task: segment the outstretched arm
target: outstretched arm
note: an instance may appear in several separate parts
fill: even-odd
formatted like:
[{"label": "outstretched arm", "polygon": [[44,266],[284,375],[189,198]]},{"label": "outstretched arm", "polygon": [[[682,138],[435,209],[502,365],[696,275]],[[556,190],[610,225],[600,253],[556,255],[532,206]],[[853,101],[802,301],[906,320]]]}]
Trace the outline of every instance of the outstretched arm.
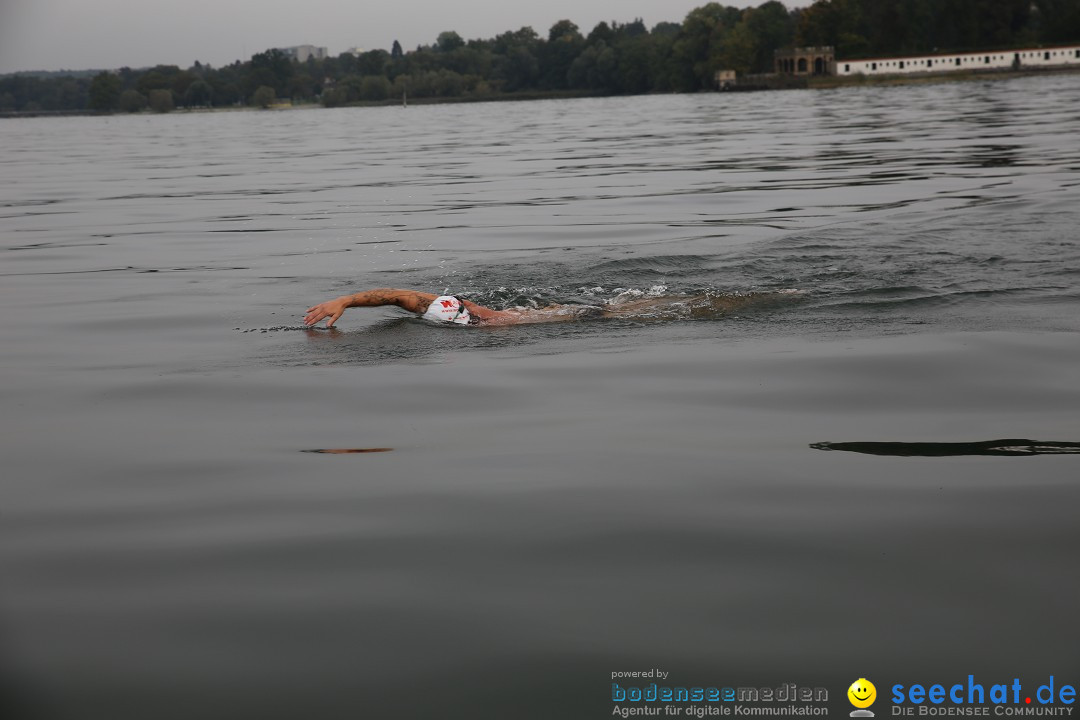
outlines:
[{"label": "outstretched arm", "polygon": [[331,328],[348,307],[369,307],[395,305],[412,312],[422,314],[437,296],[433,294],[409,290],[385,288],[366,291],[340,297],[308,308],[304,321],[307,326],[313,325],[324,318],[328,318],[326,327]]}]

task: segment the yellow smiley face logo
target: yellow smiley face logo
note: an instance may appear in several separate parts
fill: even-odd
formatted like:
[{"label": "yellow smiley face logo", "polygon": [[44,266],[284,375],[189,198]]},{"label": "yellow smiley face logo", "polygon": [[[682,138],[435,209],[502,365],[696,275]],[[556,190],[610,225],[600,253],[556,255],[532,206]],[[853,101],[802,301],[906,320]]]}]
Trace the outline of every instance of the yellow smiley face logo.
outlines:
[{"label": "yellow smiley face logo", "polygon": [[860,678],[851,685],[848,690],[848,696],[849,700],[854,707],[862,709],[871,706],[874,702],[876,698],[876,688],[872,683],[864,678]]}]

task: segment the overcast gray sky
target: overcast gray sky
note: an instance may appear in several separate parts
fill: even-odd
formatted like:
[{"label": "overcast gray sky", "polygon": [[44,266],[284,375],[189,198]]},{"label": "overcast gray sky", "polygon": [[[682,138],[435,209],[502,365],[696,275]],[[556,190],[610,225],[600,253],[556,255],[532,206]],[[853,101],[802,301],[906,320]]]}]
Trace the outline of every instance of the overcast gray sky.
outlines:
[{"label": "overcast gray sky", "polygon": [[[705,4],[707,0],[403,0],[386,0],[377,3],[352,0],[0,0],[0,73],[28,70],[139,68],[163,63],[188,67],[196,60],[219,67],[269,48],[305,44],[326,46],[334,56],[352,47],[388,49],[396,38],[406,50],[434,42],[439,32],[453,29],[466,39],[485,38],[528,25],[542,35],[559,19],[569,18],[586,33],[600,20],[628,22],[640,16],[650,28],[659,21],[681,22],[689,10]],[[723,3],[742,7],[760,4],[765,1],[727,0]],[[785,0],[787,7],[806,7],[812,0]]]}]

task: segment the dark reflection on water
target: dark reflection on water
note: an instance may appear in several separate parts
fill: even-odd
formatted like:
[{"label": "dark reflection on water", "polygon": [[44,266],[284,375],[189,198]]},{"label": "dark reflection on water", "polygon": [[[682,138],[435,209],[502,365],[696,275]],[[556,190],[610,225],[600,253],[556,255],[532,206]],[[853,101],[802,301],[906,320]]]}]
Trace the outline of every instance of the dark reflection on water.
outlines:
[{"label": "dark reflection on water", "polygon": [[[1006,81],[731,96],[716,94],[428,107],[0,121],[3,380],[0,491],[0,715],[85,720],[224,718],[608,718],[611,672],[662,667],[677,686],[827,686],[833,715],[851,712],[843,692],[860,675],[885,686],[953,678],[1077,678],[1077,482],[1071,443],[970,439],[1080,437],[1080,240],[1080,76],[1062,75]],[[349,310],[334,332],[300,327],[305,307],[349,291],[386,286],[454,293],[493,307],[600,303],[658,297],[751,298],[738,306],[546,325],[465,329],[433,326],[390,308]],[[1041,452],[1031,463],[950,453],[975,450]],[[895,443],[829,443],[836,452],[806,452],[821,438],[888,438]],[[866,450],[928,453],[920,462]]]},{"label": "dark reflection on water", "polygon": [[322,449],[313,449],[301,450],[301,452],[321,454],[351,454],[374,453],[391,452],[394,448],[324,448]]},{"label": "dark reflection on water", "polygon": [[941,457],[971,455],[1000,456],[1022,456],[1045,455],[1080,454],[1080,443],[1069,442],[1036,441],[1024,439],[1004,439],[990,441],[953,443],[927,442],[824,442],[811,444],[809,447],[820,450],[835,450],[875,455],[909,457]]}]

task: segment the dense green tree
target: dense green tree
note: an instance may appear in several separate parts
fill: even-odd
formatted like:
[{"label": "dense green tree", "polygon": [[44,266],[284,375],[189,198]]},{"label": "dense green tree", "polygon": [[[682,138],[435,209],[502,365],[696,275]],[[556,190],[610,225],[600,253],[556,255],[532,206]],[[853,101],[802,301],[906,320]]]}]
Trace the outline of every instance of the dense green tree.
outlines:
[{"label": "dense green tree", "polygon": [[490,76],[493,62],[492,53],[484,48],[467,46],[459,48],[441,57],[441,66],[463,75],[473,74],[485,77]]},{"label": "dense green tree", "polygon": [[723,32],[718,56],[719,62],[715,64],[714,69],[728,69],[735,70],[739,75],[751,73],[755,67],[760,39],[753,31],[750,25],[749,18],[753,13],[753,9],[749,9],[744,12],[742,19],[730,29]]},{"label": "dense green tree", "polygon": [[212,102],[216,106],[234,105],[240,103],[241,93],[238,83],[231,80],[229,74],[225,72],[220,72],[216,73],[207,73],[206,82],[211,86],[212,92]]},{"label": "dense green tree", "polygon": [[742,21],[747,25],[747,30],[754,39],[755,51],[751,71],[758,73],[772,72],[774,68],[774,51],[779,48],[789,47],[794,43],[795,21],[792,15],[782,3],[777,0],[769,0],[755,9],[744,13]]},{"label": "dense green tree", "polygon": [[560,20],[551,27],[547,42],[540,46],[540,54],[539,61],[542,69],[539,81],[542,87],[550,89],[559,89],[567,87],[569,70],[572,64],[585,46],[585,42],[575,24],[568,20]]},{"label": "dense green tree", "polygon": [[277,92],[276,86],[278,82],[278,77],[269,68],[263,67],[253,68],[244,76],[245,95],[250,96],[260,87],[270,87],[275,89],[275,96]]},{"label": "dense green tree", "polygon": [[309,74],[320,74],[325,77],[338,78],[353,71],[348,68],[355,68],[355,60],[351,61],[344,61],[344,68],[342,57],[343,54],[336,57],[328,57],[320,60],[314,61],[312,65],[308,70]]},{"label": "dense green tree", "polygon": [[316,97],[318,84],[312,76],[305,72],[291,76],[288,85],[288,96],[295,102],[307,102],[311,101]]},{"label": "dense green tree", "polygon": [[336,87],[324,88],[320,98],[322,105],[326,107],[339,107],[347,104],[348,100],[347,93],[344,88]]},{"label": "dense green tree", "polygon": [[387,99],[391,90],[391,83],[384,75],[369,75],[362,78],[359,94],[360,99],[371,101],[377,101]]},{"label": "dense green tree", "polygon": [[[976,0],[975,14],[978,19],[977,25],[978,29],[975,41],[979,46],[1000,46],[1005,45],[1022,36],[1025,28],[1029,25],[1032,5],[1031,0]],[[1080,3],[1073,1],[1072,5],[1075,9]]]},{"label": "dense green tree", "polygon": [[435,95],[442,97],[456,97],[463,94],[465,87],[464,78],[458,73],[448,70],[441,70],[435,73],[432,79],[433,90]]},{"label": "dense green tree", "polygon": [[323,68],[327,70],[331,70],[334,74],[341,75],[351,74],[357,72],[357,57],[351,53],[347,52],[337,56],[335,63],[336,67],[330,68],[328,63],[323,62]]},{"label": "dense green tree", "polygon": [[404,98],[408,96],[416,97],[410,92],[413,84],[413,78],[407,74],[399,74],[394,79],[392,83],[391,96],[395,98]]},{"label": "dense green tree", "polygon": [[365,52],[358,56],[356,60],[356,71],[362,75],[381,75],[385,74],[391,59],[391,55],[384,50],[378,49]]},{"label": "dense green tree", "polygon": [[173,93],[174,99],[184,99],[191,84],[200,79],[197,75],[188,71],[181,71],[171,76],[169,86]]},{"label": "dense green tree", "polygon": [[618,92],[629,93],[645,93],[654,88],[653,70],[655,63],[653,45],[648,35],[632,35],[627,37],[619,38],[617,46],[617,70],[615,85]]},{"label": "dense green tree", "polygon": [[150,91],[148,98],[149,107],[155,112],[160,113],[166,113],[174,110],[174,104],[172,91],[167,89],[156,89]]},{"label": "dense green tree", "polygon": [[252,104],[260,108],[264,109],[268,108],[276,102],[276,93],[273,87],[264,85],[258,87],[254,92],[252,96]]},{"label": "dense green tree", "polygon": [[643,36],[648,34],[648,30],[641,18],[636,18],[629,23],[621,24],[617,25],[616,31],[620,37],[636,37]]},{"label": "dense green tree", "polygon": [[493,76],[503,91],[509,92],[535,88],[539,75],[540,68],[536,53],[539,47],[539,39],[532,27],[523,27],[517,31],[504,33],[494,39],[492,47],[496,56],[493,66]]},{"label": "dense green tree", "polygon": [[1032,4],[1033,13],[1031,18],[1034,32],[1045,42],[1054,43],[1061,43],[1074,42],[1080,40],[1080,4],[1074,0],[1035,0]]},{"label": "dense green tree", "polygon": [[273,48],[252,56],[251,61],[251,70],[253,75],[258,75],[258,85],[266,85],[274,88],[275,93],[283,93],[287,91],[288,81],[294,71],[293,62],[286,54],[279,49]]},{"label": "dense green tree", "polygon": [[80,83],[69,77],[56,79],[56,89],[53,95],[53,105],[51,109],[60,110],[82,109],[88,105],[88,88],[84,83]]},{"label": "dense green tree", "polygon": [[140,111],[147,107],[147,98],[133,89],[127,89],[122,92],[119,98],[118,108],[123,112],[135,113]]},{"label": "dense green tree", "polygon": [[539,42],[539,38],[536,32],[531,27],[525,26],[516,31],[509,31],[496,36],[491,42],[492,48],[497,54],[505,55],[514,48],[519,47],[523,47],[531,51],[535,49]]},{"label": "dense green tree", "polygon": [[[865,51],[867,40],[863,32],[864,24],[863,7],[869,4],[863,0],[819,0],[801,14],[796,34],[796,44],[803,46],[833,46],[840,57],[854,57]],[[905,3],[905,7],[898,7],[899,14],[893,17],[897,29],[924,28],[926,20],[920,16],[928,0],[912,0]],[[873,12],[888,12],[888,3],[895,0],[886,0],[873,8]],[[906,38],[900,42],[906,46],[911,42]],[[915,45],[922,45],[922,41],[915,41]]]},{"label": "dense green tree", "polygon": [[140,76],[139,72],[125,66],[121,68],[117,71],[117,75],[121,78],[122,84],[124,88],[133,88]]},{"label": "dense green tree", "polygon": [[[818,0],[814,4],[800,13],[795,41],[801,45],[833,45],[839,56],[851,58],[873,54],[912,54],[939,51],[961,51],[1051,41],[1040,25],[1040,3],[1029,0]],[[1075,9],[1080,19],[1080,2],[1066,0]],[[1066,36],[1075,41],[1080,39],[1080,26],[1078,32]]]},{"label": "dense green tree", "polygon": [[93,78],[89,91],[89,108],[98,111],[111,111],[117,108],[121,92],[122,84],[120,79],[117,75],[104,71]]},{"label": "dense green tree", "polygon": [[206,81],[200,79],[189,84],[185,90],[184,95],[184,105],[188,107],[206,107],[212,105],[213,89]]},{"label": "dense green tree", "polygon": [[616,88],[618,63],[614,49],[608,46],[606,42],[601,39],[585,48],[571,66],[569,73],[569,82],[572,87],[597,91],[613,92]]},{"label": "dense green tree", "polygon": [[156,69],[147,72],[140,76],[136,82],[135,89],[143,95],[148,97],[150,92],[157,89],[164,89],[170,87],[170,80],[166,75]]},{"label": "dense green tree", "polygon": [[562,19],[553,24],[549,31],[548,42],[553,43],[561,40],[566,37],[580,37],[579,29],[577,25],[568,19]]},{"label": "dense green tree", "polygon": [[685,91],[699,90],[712,87],[714,74],[722,63],[722,51],[721,40],[725,32],[731,28],[740,20],[741,11],[732,7],[724,7],[716,3],[710,3],[690,11],[684,20],[678,36],[672,48],[672,81],[675,89]]},{"label": "dense green tree", "polygon": [[511,92],[534,87],[539,73],[539,64],[537,59],[529,48],[522,46],[518,46],[510,49],[503,58],[503,62],[499,66],[499,73],[501,77],[504,91]]},{"label": "dense green tree", "polygon": [[451,31],[444,31],[438,35],[436,47],[439,52],[448,53],[459,48],[464,47],[465,43],[458,33]]},{"label": "dense green tree", "polygon": [[610,45],[614,40],[614,32],[607,22],[601,21],[592,29],[586,39],[588,45],[593,46],[603,41],[606,45]]}]

